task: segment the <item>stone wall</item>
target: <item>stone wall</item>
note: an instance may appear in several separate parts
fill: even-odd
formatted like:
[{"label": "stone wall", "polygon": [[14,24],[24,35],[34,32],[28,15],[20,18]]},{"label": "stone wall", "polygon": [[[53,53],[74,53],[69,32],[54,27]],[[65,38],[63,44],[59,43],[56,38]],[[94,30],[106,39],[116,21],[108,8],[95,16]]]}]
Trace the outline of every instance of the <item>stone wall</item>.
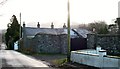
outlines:
[{"label": "stone wall", "polygon": [[95,49],[95,44],[96,46],[95,42],[96,44],[95,39],[95,35],[93,34],[88,34],[87,37],[87,48],[90,49]]},{"label": "stone wall", "polygon": [[34,47],[32,47],[34,43],[33,42],[32,40],[34,39],[27,38],[25,39],[26,40],[22,39],[19,41],[20,43],[19,51],[26,52],[27,53],[32,52],[32,48]]},{"label": "stone wall", "polygon": [[87,41],[87,48],[91,49],[95,49],[97,45],[98,46],[101,46],[103,50],[104,49],[107,50],[107,54],[112,55],[120,55],[120,38],[119,40],[120,36],[119,38],[120,35],[109,35],[111,34],[104,35],[100,34],[102,35],[98,34],[94,35],[96,34],[88,34]]},{"label": "stone wall", "polygon": [[33,43],[32,44],[31,48],[34,49],[31,51],[35,52],[40,53],[59,53],[66,54],[67,52],[67,35],[63,34],[58,35],[50,34],[38,34],[31,40],[33,41],[29,44]]},{"label": "stone wall", "polygon": [[2,43],[2,33],[0,33],[0,43]]},{"label": "stone wall", "polygon": [[[60,37],[60,41],[61,45],[60,43],[61,51],[61,53],[66,54],[67,54],[68,45],[67,41],[68,43],[67,36],[67,35],[62,34],[58,37]],[[59,44],[59,43],[58,42],[58,44]]]}]

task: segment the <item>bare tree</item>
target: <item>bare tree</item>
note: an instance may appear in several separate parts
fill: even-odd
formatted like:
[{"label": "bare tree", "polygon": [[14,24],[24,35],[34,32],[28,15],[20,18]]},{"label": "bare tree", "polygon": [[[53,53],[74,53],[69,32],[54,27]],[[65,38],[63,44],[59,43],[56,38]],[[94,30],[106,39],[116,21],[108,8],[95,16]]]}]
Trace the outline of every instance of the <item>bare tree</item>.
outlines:
[{"label": "bare tree", "polygon": [[103,21],[96,21],[98,22],[89,23],[88,25],[88,29],[95,32],[99,34],[107,34],[108,32],[108,25]]}]

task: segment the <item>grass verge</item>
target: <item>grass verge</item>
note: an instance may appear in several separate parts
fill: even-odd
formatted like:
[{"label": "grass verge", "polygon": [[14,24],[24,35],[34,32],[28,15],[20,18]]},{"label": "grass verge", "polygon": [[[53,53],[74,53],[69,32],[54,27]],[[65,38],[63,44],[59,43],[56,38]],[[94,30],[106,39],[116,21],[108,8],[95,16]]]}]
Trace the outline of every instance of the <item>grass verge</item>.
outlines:
[{"label": "grass verge", "polygon": [[66,63],[67,63],[67,58],[63,58],[61,59],[57,59],[52,61],[55,65],[60,66]]}]

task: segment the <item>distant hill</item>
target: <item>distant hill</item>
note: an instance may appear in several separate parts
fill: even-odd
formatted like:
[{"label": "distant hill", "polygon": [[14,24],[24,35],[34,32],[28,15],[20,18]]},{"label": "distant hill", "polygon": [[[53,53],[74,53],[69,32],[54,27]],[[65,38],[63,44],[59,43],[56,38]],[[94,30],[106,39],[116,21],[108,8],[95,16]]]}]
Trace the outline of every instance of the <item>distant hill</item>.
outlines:
[{"label": "distant hill", "polygon": [[1,43],[5,42],[5,38],[4,35],[6,32],[6,30],[4,29],[2,30],[0,30],[0,43]]},{"label": "distant hill", "polygon": [[6,31],[6,29],[2,29],[4,30],[0,30],[0,33],[5,33]]},{"label": "distant hill", "polygon": [[2,30],[0,30],[0,33],[2,33]]},{"label": "distant hill", "polygon": [[6,33],[7,32],[5,28],[4,30],[0,30],[3,32],[1,33]]}]

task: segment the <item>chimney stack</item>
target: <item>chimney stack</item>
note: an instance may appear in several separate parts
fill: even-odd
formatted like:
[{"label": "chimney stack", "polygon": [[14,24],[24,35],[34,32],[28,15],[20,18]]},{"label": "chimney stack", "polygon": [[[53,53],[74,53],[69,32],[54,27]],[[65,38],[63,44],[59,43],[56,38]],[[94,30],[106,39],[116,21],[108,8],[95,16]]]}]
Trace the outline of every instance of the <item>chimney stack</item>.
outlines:
[{"label": "chimney stack", "polygon": [[65,23],[64,22],[63,29],[67,28],[66,27]]},{"label": "chimney stack", "polygon": [[23,22],[23,27],[25,27],[25,22]]},{"label": "chimney stack", "polygon": [[51,24],[51,29],[53,29],[54,28],[53,21]]},{"label": "chimney stack", "polygon": [[40,28],[40,25],[38,21],[37,28]]}]

